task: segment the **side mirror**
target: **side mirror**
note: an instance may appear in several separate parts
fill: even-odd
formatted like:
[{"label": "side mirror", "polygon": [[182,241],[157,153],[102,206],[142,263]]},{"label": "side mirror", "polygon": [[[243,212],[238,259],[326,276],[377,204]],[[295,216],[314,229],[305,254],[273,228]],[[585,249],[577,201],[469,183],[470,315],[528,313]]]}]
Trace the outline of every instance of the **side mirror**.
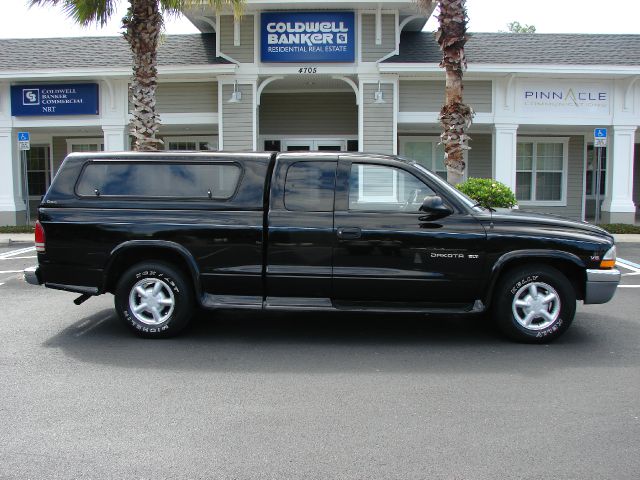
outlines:
[{"label": "side mirror", "polygon": [[419,210],[426,213],[427,215],[420,217],[420,221],[428,221],[440,219],[450,215],[454,212],[452,209],[444,204],[440,196],[427,196],[424,200]]}]

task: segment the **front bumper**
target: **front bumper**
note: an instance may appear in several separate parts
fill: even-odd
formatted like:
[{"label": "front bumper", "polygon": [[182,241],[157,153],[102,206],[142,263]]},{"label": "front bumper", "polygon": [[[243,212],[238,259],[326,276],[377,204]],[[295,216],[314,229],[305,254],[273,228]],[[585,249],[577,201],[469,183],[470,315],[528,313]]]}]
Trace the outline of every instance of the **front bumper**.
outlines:
[{"label": "front bumper", "polygon": [[584,302],[586,304],[600,304],[608,302],[614,295],[621,278],[620,272],[616,269],[609,270],[587,269],[587,277]]},{"label": "front bumper", "polygon": [[42,282],[40,274],[40,270],[39,266],[30,267],[25,269],[23,273],[24,273],[24,277],[26,282],[32,285],[42,285]]}]

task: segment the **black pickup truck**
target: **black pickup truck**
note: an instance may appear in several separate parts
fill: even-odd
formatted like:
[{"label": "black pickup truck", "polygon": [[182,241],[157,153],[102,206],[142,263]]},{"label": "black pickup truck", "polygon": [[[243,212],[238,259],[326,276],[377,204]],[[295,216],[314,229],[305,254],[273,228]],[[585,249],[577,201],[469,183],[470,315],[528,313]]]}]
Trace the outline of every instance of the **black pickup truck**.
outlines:
[{"label": "black pickup truck", "polygon": [[416,162],[397,157],[337,152],[259,153],[89,153],[68,155],[39,208],[36,236],[38,266],[24,271],[27,282],[78,293],[77,304],[96,294],[114,293],[117,313],[137,333],[148,338],[175,335],[188,323],[196,306],[204,309],[305,310],[477,314],[487,312],[486,321],[495,320],[504,332],[517,341],[545,342],[560,336],[572,323],[578,299],[586,304],[610,301],[620,280],[613,238],[603,230],[585,223],[522,212],[499,213],[486,210]]}]

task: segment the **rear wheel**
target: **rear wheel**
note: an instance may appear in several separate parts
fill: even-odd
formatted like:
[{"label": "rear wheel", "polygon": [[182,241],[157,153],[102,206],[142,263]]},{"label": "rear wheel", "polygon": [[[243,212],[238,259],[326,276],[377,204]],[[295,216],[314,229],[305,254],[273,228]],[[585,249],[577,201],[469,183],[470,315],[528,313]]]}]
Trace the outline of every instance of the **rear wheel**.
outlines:
[{"label": "rear wheel", "polygon": [[193,294],[191,286],[184,274],[174,267],[168,264],[160,262],[144,262],[133,266],[122,275],[117,286],[115,294],[115,306],[120,317],[134,332],[143,337],[154,338],[170,337],[180,332],[189,322],[193,313]]},{"label": "rear wheel", "polygon": [[567,330],[574,318],[576,306],[575,292],[569,280],[557,269],[543,265],[529,265],[508,272],[499,280],[494,293],[494,317],[499,327],[506,335],[515,340],[528,343],[546,343],[559,337]]}]

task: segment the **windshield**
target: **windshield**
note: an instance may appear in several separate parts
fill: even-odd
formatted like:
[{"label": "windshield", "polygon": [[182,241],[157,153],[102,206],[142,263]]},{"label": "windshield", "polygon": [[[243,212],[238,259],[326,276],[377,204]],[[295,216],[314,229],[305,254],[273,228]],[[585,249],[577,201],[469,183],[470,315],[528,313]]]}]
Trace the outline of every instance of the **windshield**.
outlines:
[{"label": "windshield", "polygon": [[432,172],[423,166],[412,160],[404,158],[402,158],[416,168],[429,176],[429,177],[450,194],[454,196],[468,207],[476,211],[483,211],[483,209],[472,199]]}]

